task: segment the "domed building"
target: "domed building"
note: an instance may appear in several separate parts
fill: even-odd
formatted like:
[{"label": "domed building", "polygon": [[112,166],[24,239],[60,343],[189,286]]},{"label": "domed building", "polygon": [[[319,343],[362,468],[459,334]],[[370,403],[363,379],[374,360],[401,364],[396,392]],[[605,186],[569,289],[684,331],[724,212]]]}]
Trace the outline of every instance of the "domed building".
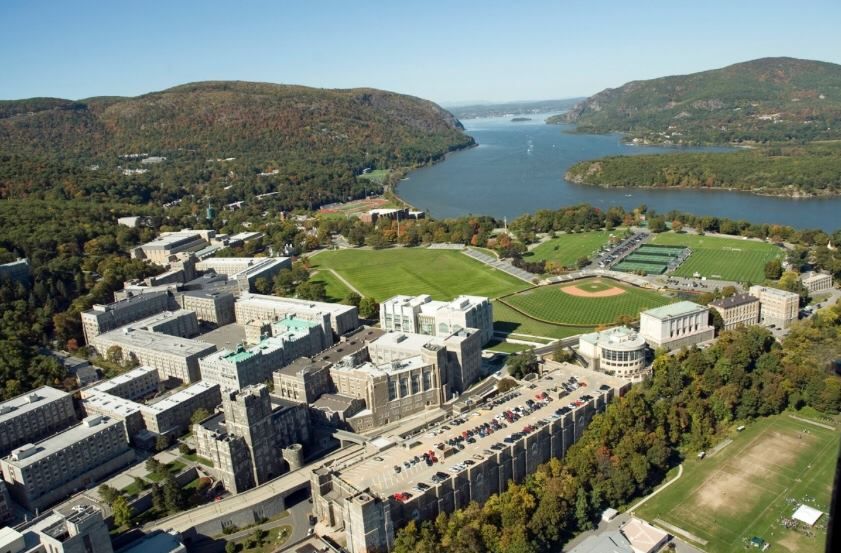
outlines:
[{"label": "domed building", "polygon": [[607,373],[618,377],[636,381],[643,379],[646,375],[646,354],[647,348],[645,339],[632,329],[625,326],[621,326],[598,332],[581,335],[579,339],[579,354],[587,360],[591,369]]}]

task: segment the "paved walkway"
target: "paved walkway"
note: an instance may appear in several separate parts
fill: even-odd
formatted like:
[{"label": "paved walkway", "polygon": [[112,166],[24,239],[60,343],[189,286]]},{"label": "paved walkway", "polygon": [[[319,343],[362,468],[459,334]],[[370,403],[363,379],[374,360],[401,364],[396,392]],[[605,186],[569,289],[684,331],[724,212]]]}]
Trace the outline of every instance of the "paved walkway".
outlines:
[{"label": "paved walkway", "polygon": [[679,465],[678,473],[673,479],[659,487],[659,488],[647,496],[642,499],[634,505],[628,509],[627,513],[632,513],[638,508],[645,503],[650,499],[655,496],[678,480],[683,474],[683,464]]},{"label": "paved walkway", "polygon": [[790,414],[789,417],[798,421],[814,425],[825,429],[832,430],[837,430],[834,426],[829,425],[812,420],[793,415]]}]

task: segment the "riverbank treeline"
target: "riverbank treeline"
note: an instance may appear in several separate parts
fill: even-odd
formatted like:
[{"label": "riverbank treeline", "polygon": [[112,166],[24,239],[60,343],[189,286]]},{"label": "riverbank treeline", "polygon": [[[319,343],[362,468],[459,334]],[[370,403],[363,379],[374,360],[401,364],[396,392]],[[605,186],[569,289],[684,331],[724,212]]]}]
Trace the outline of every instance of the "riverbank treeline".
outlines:
[{"label": "riverbank treeline", "polygon": [[434,521],[412,522],[396,534],[395,553],[539,553],[556,551],[576,533],[591,528],[604,508],[625,505],[653,489],[664,477],[667,471],[693,452],[707,448],[736,423],[807,405],[830,414],[841,409],[841,378],[827,373],[827,363],[841,352],[841,303],[821,311],[815,319],[798,323],[781,345],[762,327],[751,327],[723,333],[719,341],[707,350],[692,349],[673,356],[662,354],[655,360],[652,379],[638,385],[596,417],[564,459],[552,459],[519,485],[512,484],[505,492],[491,497],[483,506],[473,503],[451,515],[441,514]]},{"label": "riverbank treeline", "polygon": [[798,197],[841,195],[841,181],[837,178],[841,171],[841,143],[822,143],[820,144],[771,146],[725,153],[677,153],[631,156],[613,156],[575,163],[565,175],[572,182],[610,187],[676,188],[715,188],[746,191],[765,195]]}]

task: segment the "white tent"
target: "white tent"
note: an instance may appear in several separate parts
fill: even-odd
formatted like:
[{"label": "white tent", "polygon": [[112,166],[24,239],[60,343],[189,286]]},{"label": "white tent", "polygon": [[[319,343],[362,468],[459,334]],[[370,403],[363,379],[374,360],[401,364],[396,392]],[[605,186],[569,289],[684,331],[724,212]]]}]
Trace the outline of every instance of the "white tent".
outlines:
[{"label": "white tent", "polygon": [[823,514],[823,512],[806,505],[801,504],[793,514],[793,518],[809,525],[809,526],[813,526]]}]

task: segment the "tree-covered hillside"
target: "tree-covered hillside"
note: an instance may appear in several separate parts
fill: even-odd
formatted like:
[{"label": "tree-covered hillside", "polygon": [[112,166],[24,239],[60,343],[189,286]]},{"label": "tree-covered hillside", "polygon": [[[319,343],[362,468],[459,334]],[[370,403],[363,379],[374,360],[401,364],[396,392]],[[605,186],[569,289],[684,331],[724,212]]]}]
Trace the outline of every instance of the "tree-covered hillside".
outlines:
[{"label": "tree-covered hillside", "polygon": [[[238,201],[269,192],[278,192],[284,208],[304,207],[366,194],[373,186],[355,178],[365,167],[389,168],[412,167],[438,159],[447,152],[474,144],[454,116],[427,100],[373,89],[328,90],[294,86],[241,82],[199,82],[131,98],[102,97],[76,101],[45,98],[0,102],[0,197],[22,197],[34,194],[58,198],[94,196],[101,199],[126,200],[136,203],[172,201],[188,193],[217,198],[222,202]],[[134,153],[167,158],[159,163],[142,163],[142,157],[126,157]]]},{"label": "tree-covered hillside", "polygon": [[834,195],[841,193],[841,144],[821,144],[772,146],[727,153],[677,153],[631,156],[614,156],[579,162],[568,170],[566,178],[573,182],[611,187],[618,186],[669,188],[722,188],[749,191],[769,195],[800,197]]},{"label": "tree-covered hillside", "polygon": [[564,122],[575,123],[579,132],[626,131],[631,138],[657,143],[715,143],[738,142],[799,141],[841,138],[841,65],[816,61],[787,58],[763,58],[704,72],[631,82],[614,89],[606,89],[580,103],[567,113],[551,119],[555,123]]}]

